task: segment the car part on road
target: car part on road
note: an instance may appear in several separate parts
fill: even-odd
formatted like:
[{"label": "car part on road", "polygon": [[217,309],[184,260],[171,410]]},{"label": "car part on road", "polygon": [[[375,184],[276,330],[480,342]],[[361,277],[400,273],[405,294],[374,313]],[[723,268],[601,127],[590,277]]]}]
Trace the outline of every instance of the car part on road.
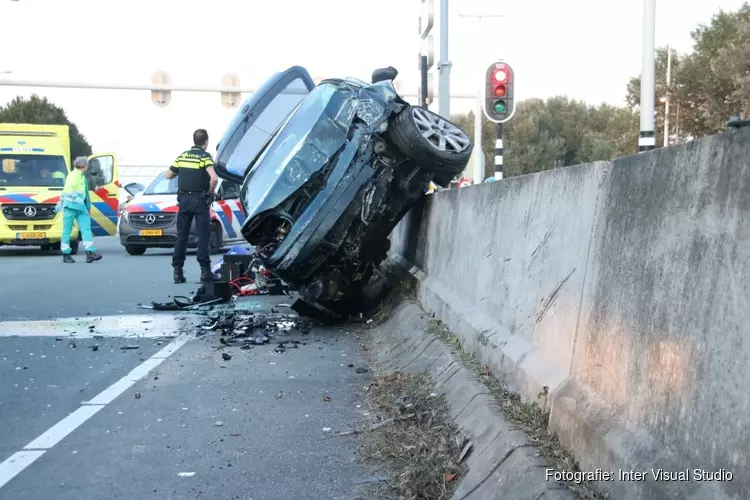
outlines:
[{"label": "car part on road", "polygon": [[305,68],[294,67],[274,76],[247,100],[218,145],[216,171],[220,178],[240,184],[240,197],[246,216],[240,233],[256,250],[257,258],[266,269],[298,291],[303,299],[296,304],[298,312],[331,321],[343,321],[369,307],[381,290],[368,287],[372,281],[378,282],[379,267],[388,254],[390,233],[409,210],[429,190],[431,182],[444,186],[465,169],[474,148],[469,136],[449,120],[424,109],[411,106],[398,95],[392,82],[399,72],[391,67],[374,71],[371,84],[353,78],[327,79],[314,86]]}]

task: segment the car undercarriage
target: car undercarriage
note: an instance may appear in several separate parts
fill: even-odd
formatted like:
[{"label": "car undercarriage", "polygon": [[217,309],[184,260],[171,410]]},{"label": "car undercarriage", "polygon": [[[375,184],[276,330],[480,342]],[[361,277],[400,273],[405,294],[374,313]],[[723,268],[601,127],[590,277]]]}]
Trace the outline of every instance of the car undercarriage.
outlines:
[{"label": "car undercarriage", "polygon": [[369,308],[372,304],[372,284],[379,282],[379,267],[388,255],[390,233],[409,210],[428,191],[430,181],[444,186],[466,167],[473,146],[468,136],[452,123],[426,109],[412,106],[398,96],[392,84],[397,72],[392,67],[374,72],[372,84],[352,79],[323,80],[297,107],[249,162],[241,190],[241,198],[249,213],[242,230],[243,237],[257,249],[257,255],[268,270],[298,290],[306,305],[340,319]]}]

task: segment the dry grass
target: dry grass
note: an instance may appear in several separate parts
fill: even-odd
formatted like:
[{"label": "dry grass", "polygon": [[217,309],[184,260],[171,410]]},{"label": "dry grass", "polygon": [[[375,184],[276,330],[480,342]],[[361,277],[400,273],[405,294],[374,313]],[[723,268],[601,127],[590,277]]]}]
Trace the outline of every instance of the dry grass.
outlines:
[{"label": "dry grass", "polygon": [[[548,430],[549,412],[545,411],[535,402],[523,402],[518,394],[509,390],[507,386],[495,377],[487,366],[481,364],[471,355],[465,352],[458,337],[452,333],[438,320],[431,320],[429,332],[437,336],[454,348],[456,352],[460,354],[464,366],[473,371],[481,382],[485,384],[498,403],[505,416],[507,422],[524,431],[538,448],[540,452],[556,470],[580,471],[580,467],[572,454],[563,448],[556,435]],[[564,484],[583,499],[590,500],[604,500],[608,497],[596,490],[592,484],[586,482],[582,483],[566,482]],[[546,398],[546,392],[538,395]]]},{"label": "dry grass", "polygon": [[370,494],[382,499],[441,500],[450,498],[466,470],[459,460],[463,441],[449,416],[447,406],[442,397],[434,392],[434,384],[429,374],[396,372],[377,376],[369,391],[369,402],[373,410],[381,419],[362,434],[363,438],[360,454],[365,460],[384,465],[389,480],[380,486],[373,486]]}]

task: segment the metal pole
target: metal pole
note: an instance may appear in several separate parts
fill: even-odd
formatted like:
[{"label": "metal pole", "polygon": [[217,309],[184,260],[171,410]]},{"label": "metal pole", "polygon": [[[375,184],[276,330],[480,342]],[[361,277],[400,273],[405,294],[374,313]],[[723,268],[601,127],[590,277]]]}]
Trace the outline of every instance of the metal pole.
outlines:
[{"label": "metal pole", "polygon": [[482,118],[483,114],[482,103],[482,95],[480,91],[477,95],[475,110],[474,145],[475,158],[474,167],[474,183],[477,184],[481,183],[484,179],[484,155],[482,145]]},{"label": "metal pole", "polygon": [[665,107],[664,130],[664,147],[669,147],[669,121],[670,105],[671,83],[671,50],[669,45],[667,46],[668,54],[667,64],[666,85]]},{"label": "metal pole", "polygon": [[[245,88],[222,87],[154,84],[138,84],[102,83],[47,81],[43,80],[0,79],[0,86],[21,87],[58,88],[85,89],[141,91],[150,90],[194,92],[221,92],[244,93],[253,93],[257,89]],[[451,99],[476,99],[476,91],[450,95]],[[286,88],[282,93],[287,94],[308,94],[306,90]],[[417,93],[401,93],[400,97],[418,98]]]},{"label": "metal pole", "polygon": [[495,180],[502,180],[504,175],[503,154],[504,154],[503,139],[503,124],[498,122],[497,127],[497,135],[495,153]]},{"label": "metal pole", "polygon": [[654,127],[655,69],[655,0],[643,0],[643,42],[641,84],[640,125],[639,152],[651,150],[655,147]]},{"label": "metal pole", "polygon": [[449,24],[449,0],[440,0],[440,60],[438,64],[439,78],[439,115],[450,119],[450,71],[451,65],[448,54],[449,48],[449,32],[448,28]]},{"label": "metal pole", "polygon": [[428,92],[428,78],[427,63],[428,59],[427,56],[420,56],[420,87],[419,106],[424,108],[428,108],[427,102]]}]

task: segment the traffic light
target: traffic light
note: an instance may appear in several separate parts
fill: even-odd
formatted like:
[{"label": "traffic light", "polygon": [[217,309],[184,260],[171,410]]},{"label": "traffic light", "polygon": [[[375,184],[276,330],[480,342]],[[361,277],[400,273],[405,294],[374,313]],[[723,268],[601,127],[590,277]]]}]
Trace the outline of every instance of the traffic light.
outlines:
[{"label": "traffic light", "polygon": [[489,66],[486,72],[485,84],[484,107],[484,112],[488,119],[496,123],[503,123],[509,120],[513,115],[515,111],[514,90],[514,74],[512,68],[507,64],[503,62],[496,62]]}]

